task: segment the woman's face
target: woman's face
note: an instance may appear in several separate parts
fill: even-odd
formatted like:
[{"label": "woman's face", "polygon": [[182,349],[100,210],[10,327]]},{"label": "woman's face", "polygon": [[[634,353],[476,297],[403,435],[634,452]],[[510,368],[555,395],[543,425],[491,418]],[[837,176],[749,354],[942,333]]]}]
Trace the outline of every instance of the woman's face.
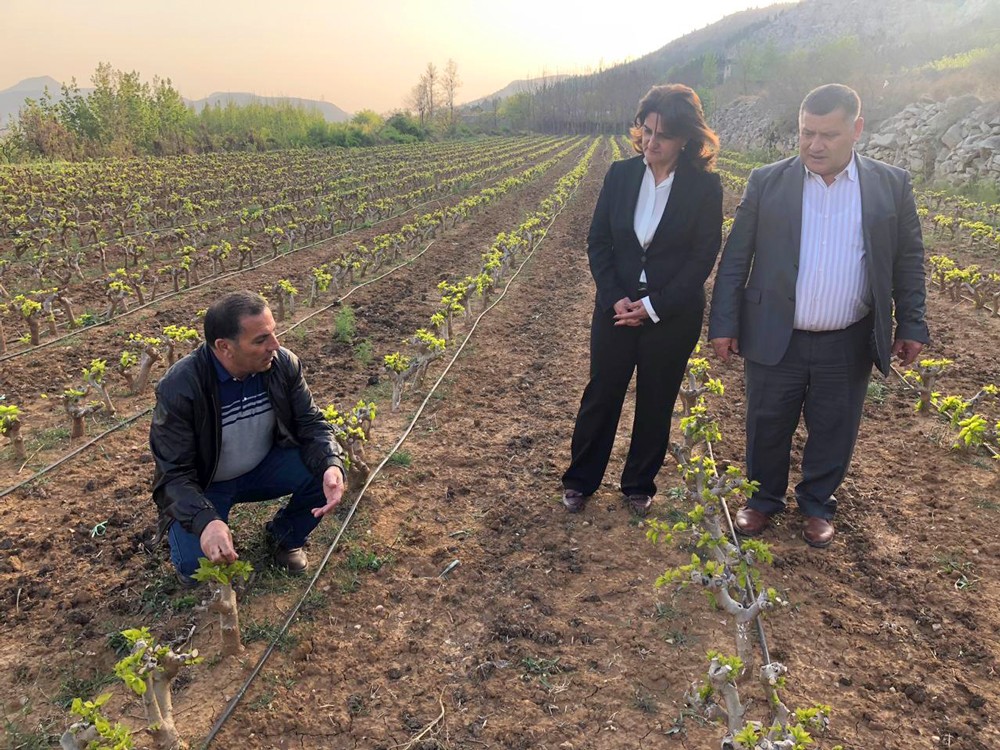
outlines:
[{"label": "woman's face", "polygon": [[647,115],[641,126],[641,141],[643,152],[648,164],[654,169],[664,169],[671,170],[675,167],[680,154],[686,142],[682,138],[672,136],[664,131],[660,115],[654,112]]}]

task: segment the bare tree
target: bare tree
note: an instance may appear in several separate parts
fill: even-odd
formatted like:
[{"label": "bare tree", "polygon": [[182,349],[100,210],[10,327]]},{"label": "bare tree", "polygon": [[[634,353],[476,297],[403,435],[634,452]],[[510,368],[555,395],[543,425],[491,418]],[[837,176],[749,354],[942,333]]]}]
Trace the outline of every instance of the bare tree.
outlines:
[{"label": "bare tree", "polygon": [[429,107],[427,93],[428,91],[426,83],[425,76],[421,75],[419,82],[415,85],[411,91],[407,104],[415,110],[418,114],[421,125],[424,125],[428,114]]},{"label": "bare tree", "polygon": [[431,62],[429,62],[421,78],[421,83],[425,84],[426,90],[427,110],[428,118],[433,121],[435,110],[435,93],[440,84],[440,77],[436,66]]},{"label": "bare tree", "polygon": [[445,67],[441,80],[441,87],[448,106],[449,118],[449,125],[454,126],[454,109],[455,95],[457,90],[461,84],[458,74],[457,64],[453,59],[449,59]]}]

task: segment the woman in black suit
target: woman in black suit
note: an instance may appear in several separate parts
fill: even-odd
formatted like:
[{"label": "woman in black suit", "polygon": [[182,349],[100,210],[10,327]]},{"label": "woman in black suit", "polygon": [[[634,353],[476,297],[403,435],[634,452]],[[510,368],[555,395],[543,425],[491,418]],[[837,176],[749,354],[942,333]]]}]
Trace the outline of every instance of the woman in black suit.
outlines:
[{"label": "woman in black suit", "polygon": [[705,304],[704,283],[713,266],[721,245],[722,191],[719,176],[711,171],[718,149],[718,138],[706,123],[698,95],[687,86],[672,84],[653,87],[640,101],[631,134],[637,157],[613,163],[605,177],[588,236],[588,255],[597,290],[591,333],[590,380],[584,392],[573,435],[571,464],[563,477],[563,503],[569,512],[579,512],[602,481],[609,460],[624,398],[633,374],[637,370],[635,415],[628,455],[621,477],[621,490],[631,511],[641,516],[647,513],[656,490],[654,481],[668,448],[671,414],[688,359],[700,335]]}]

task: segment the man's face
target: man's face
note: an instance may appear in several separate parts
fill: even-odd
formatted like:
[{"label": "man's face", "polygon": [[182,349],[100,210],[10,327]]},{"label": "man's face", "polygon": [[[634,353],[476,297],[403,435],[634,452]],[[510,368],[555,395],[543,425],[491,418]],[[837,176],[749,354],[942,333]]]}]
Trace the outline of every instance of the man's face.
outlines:
[{"label": "man's face", "polygon": [[224,367],[234,377],[241,379],[255,373],[259,373],[270,369],[274,356],[280,345],[275,335],[276,325],[271,311],[267,307],[258,315],[243,317],[240,322],[240,332],[236,340],[218,339],[215,345],[215,351]]},{"label": "man's face", "polygon": [[818,115],[807,112],[801,112],[799,121],[800,135],[800,155],[803,162],[810,171],[823,177],[828,184],[848,165],[852,157],[854,145],[860,136],[863,128],[863,118],[859,116],[852,121],[843,109],[838,108],[825,115]]}]

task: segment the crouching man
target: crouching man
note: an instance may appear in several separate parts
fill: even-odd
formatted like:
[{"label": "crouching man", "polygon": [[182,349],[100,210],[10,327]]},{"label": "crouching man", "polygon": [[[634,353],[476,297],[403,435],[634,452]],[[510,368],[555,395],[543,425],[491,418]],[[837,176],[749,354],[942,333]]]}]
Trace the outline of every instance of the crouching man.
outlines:
[{"label": "crouching man", "polygon": [[341,449],[305,383],[297,356],[280,346],[275,334],[275,321],[262,296],[242,290],[227,295],[210,306],[204,320],[205,343],[171,367],[158,384],[149,440],[155,462],[153,498],[160,512],[159,532],[168,534],[172,560],[182,584],[193,587],[199,557],[226,564],[238,558],[227,520],[235,503],[264,501],[291,494],[291,499],[265,527],[277,565],[293,573],[304,573],[309,563],[302,545],[323,516],[337,507],[346,486]]}]

